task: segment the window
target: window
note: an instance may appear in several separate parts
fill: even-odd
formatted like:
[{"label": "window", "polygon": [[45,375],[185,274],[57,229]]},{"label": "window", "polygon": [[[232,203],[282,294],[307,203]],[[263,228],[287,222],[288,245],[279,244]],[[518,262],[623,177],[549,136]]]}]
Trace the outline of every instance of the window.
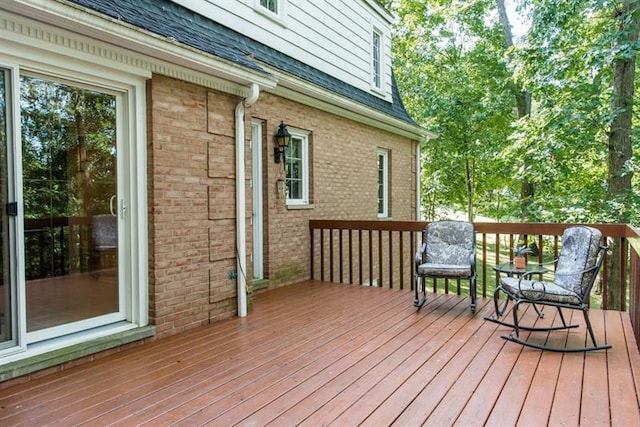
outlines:
[{"label": "window", "polygon": [[253,0],[253,5],[254,11],[275,22],[281,25],[286,26],[285,20],[286,18],[286,10],[287,0]]},{"label": "window", "polygon": [[278,0],[260,0],[260,6],[261,6],[276,15],[280,14],[279,13],[278,6]]},{"label": "window", "polygon": [[382,35],[378,30],[374,29],[372,33],[372,86],[377,89],[382,89]]},{"label": "window", "polygon": [[380,149],[378,152],[378,218],[385,218],[389,216],[389,193],[388,189],[389,185],[389,151]]},{"label": "window", "polygon": [[288,128],[292,136],[291,141],[286,149],[286,175],[287,205],[304,205],[309,204],[309,159],[308,134]]}]

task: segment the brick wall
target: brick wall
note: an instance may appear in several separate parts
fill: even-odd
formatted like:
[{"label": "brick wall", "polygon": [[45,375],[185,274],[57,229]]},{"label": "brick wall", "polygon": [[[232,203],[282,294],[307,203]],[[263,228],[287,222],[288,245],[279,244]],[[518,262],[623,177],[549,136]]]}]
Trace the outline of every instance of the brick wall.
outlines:
[{"label": "brick wall", "polygon": [[162,76],[154,76],[149,91],[148,114],[150,118],[148,157],[150,246],[150,320],[156,325],[158,337],[180,332],[235,313],[235,280],[228,278],[228,272],[235,270],[235,169],[234,106],[238,101],[235,97],[210,91],[204,88]]},{"label": "brick wall", "polygon": [[[237,314],[236,281],[228,275],[236,270],[235,251],[235,130],[234,110],[240,98],[166,77],[154,75],[148,89],[148,143],[150,266],[150,320],[156,325],[159,338]],[[377,148],[385,148],[391,152],[391,211],[393,220],[413,220],[415,210],[414,141],[262,92],[256,104],[246,110],[246,135],[247,253],[249,270],[245,273],[250,279],[251,229],[251,179],[250,118],[264,120],[263,131],[265,274],[272,288],[309,278],[308,219],[377,219]],[[311,207],[307,209],[291,209],[286,207],[284,199],[277,197],[276,181],[281,175],[282,165],[273,162],[273,135],[282,119],[287,125],[310,131]]]},{"label": "brick wall", "polygon": [[[248,112],[248,116],[265,120],[263,148],[266,158],[264,162],[266,177],[264,185],[265,211],[265,233],[269,236],[265,251],[270,254],[266,268],[271,288],[309,278],[309,242],[308,219],[332,219],[377,220],[377,148],[384,148],[390,151],[391,169],[390,209],[393,220],[415,220],[415,142],[405,138],[349,120],[266,93],[262,93],[257,103]],[[273,162],[273,137],[281,120],[288,125],[310,132],[311,182],[311,209],[287,209],[285,200],[277,197],[276,181],[281,175],[281,165]]]}]

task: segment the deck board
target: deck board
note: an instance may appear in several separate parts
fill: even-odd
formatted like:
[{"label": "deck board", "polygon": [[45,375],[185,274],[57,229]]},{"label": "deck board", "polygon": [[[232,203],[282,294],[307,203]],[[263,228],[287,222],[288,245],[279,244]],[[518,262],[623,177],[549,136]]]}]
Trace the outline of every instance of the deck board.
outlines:
[{"label": "deck board", "polygon": [[[597,339],[613,344],[613,349],[585,354],[568,354],[543,352],[501,340],[510,330],[482,319],[493,310],[492,300],[480,299],[477,314],[470,313],[468,299],[454,295],[430,295],[428,303],[419,311],[412,306],[412,292],[313,281],[266,292],[256,297],[253,310],[243,319],[230,319],[137,347],[0,391],[0,425],[201,425],[338,425],[560,425],[640,425],[638,392],[640,360],[627,313],[590,311]],[[585,342],[586,333],[580,312],[570,318],[582,326],[569,332],[536,333],[530,338],[553,345],[579,345]],[[522,307],[524,320],[547,324],[556,320],[555,310],[548,311],[544,319],[538,319],[532,309]]]}]

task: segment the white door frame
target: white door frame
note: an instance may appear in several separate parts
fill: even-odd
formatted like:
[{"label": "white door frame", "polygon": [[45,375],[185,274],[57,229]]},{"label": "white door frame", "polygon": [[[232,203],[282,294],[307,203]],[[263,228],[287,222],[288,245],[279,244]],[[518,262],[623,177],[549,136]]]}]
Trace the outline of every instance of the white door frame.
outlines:
[{"label": "white door frame", "polygon": [[252,178],[251,182],[252,190],[252,215],[253,245],[252,256],[253,280],[259,280],[264,278],[264,260],[263,243],[264,239],[263,220],[263,181],[262,174],[263,170],[262,157],[262,128],[263,122],[259,120],[253,119],[251,123],[252,172]]}]

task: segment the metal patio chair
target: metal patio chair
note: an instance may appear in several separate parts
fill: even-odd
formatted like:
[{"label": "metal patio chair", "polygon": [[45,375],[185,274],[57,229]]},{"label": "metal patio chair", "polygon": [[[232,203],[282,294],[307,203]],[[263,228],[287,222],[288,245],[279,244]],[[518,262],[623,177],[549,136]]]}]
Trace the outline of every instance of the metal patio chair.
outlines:
[{"label": "metal patio chair", "polygon": [[[504,339],[537,349],[562,352],[581,352],[608,349],[611,345],[598,345],[588,316],[590,292],[596,280],[607,250],[605,246],[601,246],[602,234],[598,229],[585,226],[576,226],[565,229],[562,238],[562,246],[553,275],[553,281],[531,280],[535,272],[526,273],[519,277],[501,277],[500,290],[515,302],[512,309],[513,317],[513,324],[498,319],[501,312],[497,311],[495,317],[484,319],[513,328],[513,332],[508,336],[502,336]],[[520,336],[520,331],[553,331],[579,327],[579,324],[566,324],[562,309],[582,310],[592,345],[581,347],[552,347],[524,340]],[[549,306],[556,307],[562,324],[557,326],[539,327],[520,326],[519,306],[526,303],[538,307]],[[543,317],[543,313],[537,312],[539,317]]]},{"label": "metal patio chair", "polygon": [[117,216],[110,214],[101,214],[93,216],[92,221],[92,243],[93,241],[92,252],[94,261],[93,266],[94,270],[93,273],[96,278],[100,273],[103,266],[103,255],[116,255],[118,247],[118,233]]},{"label": "metal patio chair", "polygon": [[471,301],[471,310],[475,312],[477,300],[476,291],[476,251],[475,230],[473,224],[468,221],[434,221],[427,225],[423,234],[423,243],[421,249],[415,256],[416,271],[415,276],[415,293],[414,306],[421,308],[427,300],[425,278],[464,279],[469,279]]}]

